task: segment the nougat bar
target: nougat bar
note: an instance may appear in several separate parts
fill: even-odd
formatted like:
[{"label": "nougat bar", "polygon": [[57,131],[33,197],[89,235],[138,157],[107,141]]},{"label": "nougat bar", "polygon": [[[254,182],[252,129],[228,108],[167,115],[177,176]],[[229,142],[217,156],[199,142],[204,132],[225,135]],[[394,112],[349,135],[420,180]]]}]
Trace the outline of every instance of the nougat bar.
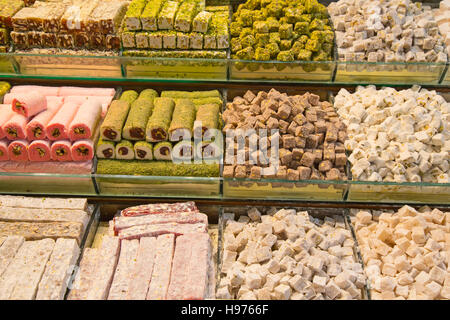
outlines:
[{"label": "nougat bar", "polygon": [[57,35],[57,46],[58,48],[73,49],[75,46],[74,35],[72,34],[68,34],[60,33],[58,34]]},{"label": "nougat bar", "polygon": [[11,20],[13,29],[18,32],[23,31],[28,31],[28,19],[34,15],[35,8],[26,7],[24,8],[23,8],[14,15]]},{"label": "nougat bar", "polygon": [[146,5],[140,17],[141,22],[142,26],[142,29],[148,31],[154,31],[158,30],[158,24],[157,22],[158,16],[163,6],[166,2],[168,0],[150,0]]},{"label": "nougat bar", "polygon": [[164,5],[159,15],[158,20],[158,28],[162,30],[172,30],[174,27],[175,16],[177,12],[179,5],[179,3],[175,1],[169,1],[164,4]]},{"label": "nougat bar", "polygon": [[53,48],[57,47],[57,35],[54,33],[41,33],[41,43],[42,47],[51,48]]},{"label": "nougat bar", "polygon": [[188,35],[184,33],[180,32],[178,32],[177,35],[177,42],[176,46],[178,49],[182,49],[186,50],[189,49],[189,40],[190,40]]},{"label": "nougat bar", "polygon": [[145,7],[147,1],[145,0],[133,0],[130,4],[126,13],[125,14],[124,22],[129,31],[138,31],[142,29],[141,22],[140,18],[139,18]]},{"label": "nougat bar", "polygon": [[177,35],[175,31],[171,30],[165,30],[167,31],[162,31],[162,45],[163,49],[176,49],[176,45]]},{"label": "nougat bar", "polygon": [[206,49],[216,49],[217,47],[216,32],[216,27],[214,23],[211,23],[207,33],[204,34],[204,39],[203,48]]},{"label": "nougat bar", "polygon": [[130,107],[130,103],[126,101],[122,100],[114,100],[111,104],[107,114],[103,123],[101,126],[101,136],[103,140],[116,141],[120,141],[122,137],[122,129],[128,115]]},{"label": "nougat bar", "polygon": [[42,32],[33,31],[29,31],[31,32],[28,32],[28,40],[29,48],[38,48],[42,47]]},{"label": "nougat bar", "polygon": [[206,33],[208,30],[208,28],[212,19],[213,15],[211,12],[203,11],[201,11],[201,12],[197,14],[193,20],[193,31],[195,32]]},{"label": "nougat bar", "polygon": [[120,50],[121,46],[121,40],[119,35],[111,34],[113,35],[106,35],[106,49],[111,50]]},{"label": "nougat bar", "polygon": [[29,16],[27,20],[28,26],[28,31],[44,31],[44,21],[47,16],[49,16],[52,11],[52,6],[46,5],[42,5],[35,7],[33,13]]},{"label": "nougat bar", "polygon": [[121,33],[122,46],[125,48],[136,48],[135,33],[136,32],[129,31],[129,30],[125,28]]},{"label": "nougat bar", "polygon": [[28,37],[28,33],[26,32],[20,32],[12,31],[10,35],[14,43],[16,48],[21,49],[27,49],[29,48]]},{"label": "nougat bar", "polygon": [[66,9],[66,7],[65,3],[56,2],[52,2],[52,9],[44,19],[43,22],[43,31],[46,32],[58,33],[60,26],[60,21]]},{"label": "nougat bar", "polygon": [[75,43],[75,47],[81,49],[86,49],[90,48],[90,38],[88,33],[82,32],[76,32],[74,36],[76,37],[74,39]]},{"label": "nougat bar", "polygon": [[192,22],[197,13],[197,9],[198,7],[196,2],[192,2],[186,1],[181,4],[181,5],[176,16],[174,25],[174,29],[178,31],[186,32],[190,32],[191,30]]},{"label": "nougat bar", "polygon": [[102,34],[95,33],[91,33],[90,36],[90,45],[92,49],[98,49],[100,50],[105,48],[106,46],[106,39],[104,35]]},{"label": "nougat bar", "polygon": [[162,49],[163,45],[163,33],[161,32],[153,32],[149,33],[149,48],[152,49]]},{"label": "nougat bar", "polygon": [[204,37],[202,33],[194,32],[193,31],[190,35],[190,49],[203,49],[203,39]]},{"label": "nougat bar", "polygon": [[215,28],[216,33],[217,49],[228,49],[229,47],[229,39],[228,18],[228,12],[218,12],[214,17],[212,22]]},{"label": "nougat bar", "polygon": [[12,22],[11,20],[14,15],[25,6],[22,0],[4,0],[0,2],[0,25],[1,27],[12,28]]},{"label": "nougat bar", "polygon": [[149,33],[147,32],[136,32],[135,36],[136,44],[136,48],[141,49],[149,48]]},{"label": "nougat bar", "polygon": [[122,21],[127,9],[127,3],[124,1],[101,1],[98,5],[93,11],[88,20],[88,31],[93,32],[100,32],[104,34],[115,34],[119,29]]},{"label": "nougat bar", "polygon": [[61,18],[60,29],[66,31],[73,30],[77,30],[86,31],[89,23],[89,18],[91,14],[98,4],[100,2],[97,0],[85,0],[83,1],[75,1],[71,6],[67,7],[65,12]]}]

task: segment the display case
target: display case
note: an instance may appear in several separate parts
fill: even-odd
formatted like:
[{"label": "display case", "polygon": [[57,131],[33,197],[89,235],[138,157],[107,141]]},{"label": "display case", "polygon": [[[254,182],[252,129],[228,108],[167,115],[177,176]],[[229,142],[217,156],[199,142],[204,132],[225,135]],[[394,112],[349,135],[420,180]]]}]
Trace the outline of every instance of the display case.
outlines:
[{"label": "display case", "polygon": [[349,62],[337,61],[336,75],[334,81],[337,83],[349,83],[357,84],[361,83],[368,84],[409,84],[438,85],[446,69],[446,63],[403,62]]}]

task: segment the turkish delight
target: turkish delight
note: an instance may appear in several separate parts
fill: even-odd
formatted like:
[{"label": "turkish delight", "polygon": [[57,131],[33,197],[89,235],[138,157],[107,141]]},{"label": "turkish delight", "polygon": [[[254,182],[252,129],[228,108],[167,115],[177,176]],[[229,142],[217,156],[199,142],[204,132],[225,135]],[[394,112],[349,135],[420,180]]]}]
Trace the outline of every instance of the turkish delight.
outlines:
[{"label": "turkish delight", "polygon": [[134,158],[134,149],[133,145],[130,141],[124,140],[121,141],[117,143],[115,151],[116,155],[116,159],[129,160],[133,160]]},{"label": "turkish delight", "polygon": [[35,116],[26,126],[26,136],[29,141],[37,140],[41,140],[46,138],[46,129],[47,125],[54,116],[59,110],[63,103],[61,99],[54,99],[53,105],[49,105],[49,100],[47,97],[47,102],[48,106],[47,110],[44,111]]},{"label": "turkish delight", "polygon": [[67,49],[73,49],[75,46],[74,35],[70,34],[65,34],[59,33],[61,34],[57,34],[57,47]]},{"label": "turkish delight", "polygon": [[87,161],[93,159],[94,153],[94,144],[92,140],[84,139],[83,140],[79,140],[73,143],[71,147],[71,151],[72,159],[73,161],[80,162]]},{"label": "turkish delight", "polygon": [[132,103],[127,119],[123,129],[123,138],[130,140],[145,140],[145,133],[146,127],[148,120],[152,113],[154,105],[152,100],[139,98]]},{"label": "turkish delight", "polygon": [[200,137],[204,134],[206,130],[211,129],[219,129],[219,118],[220,110],[218,104],[210,104],[208,105],[202,105],[198,107],[198,108],[194,125],[194,129],[195,135]]},{"label": "turkish delight", "polygon": [[122,129],[128,115],[130,107],[130,103],[126,101],[122,100],[114,100],[111,104],[107,114],[103,123],[101,126],[101,137],[105,140],[116,141],[120,141],[122,138]]},{"label": "turkish delight", "polygon": [[9,156],[8,147],[9,141],[5,139],[1,139],[3,140],[0,140],[0,161],[7,161],[9,160]]},{"label": "turkish delight", "polygon": [[48,139],[53,141],[58,140],[69,139],[69,129],[70,125],[74,118],[79,108],[79,105],[74,103],[64,103],[62,106],[48,124],[46,130],[46,135]]},{"label": "turkish delight", "polygon": [[145,141],[139,141],[134,144],[135,159],[138,160],[153,160],[153,148],[152,144]]},{"label": "turkish delight", "polygon": [[27,49],[29,48],[28,37],[28,33],[24,32],[20,32],[12,31],[10,34],[11,38],[13,41],[16,48],[21,49]]},{"label": "turkish delight", "polygon": [[100,138],[97,144],[96,151],[97,158],[108,159],[114,159],[115,157],[115,142],[110,141],[106,141]]},{"label": "turkish delight", "polygon": [[206,33],[211,22],[213,15],[211,12],[205,11],[201,11],[201,12],[197,14],[193,20],[193,31],[195,32]]},{"label": "turkish delight", "polygon": [[11,161],[16,161],[25,162],[29,160],[28,151],[29,142],[25,140],[15,140],[9,144],[8,149],[9,157]]},{"label": "turkish delight", "polygon": [[153,32],[149,34],[149,48],[152,49],[162,49],[163,47],[163,33],[159,32]]},{"label": "turkish delight", "polygon": [[175,1],[167,1],[163,6],[160,13],[158,17],[158,29],[163,30],[173,30],[174,28],[175,16],[177,12],[179,5],[179,3]]},{"label": "turkish delight", "polygon": [[177,36],[176,32],[175,32],[171,30],[167,31],[162,31],[162,45],[163,49],[176,49],[176,44]]},{"label": "turkish delight", "polygon": [[20,10],[11,18],[12,26],[14,31],[18,32],[22,31],[23,32],[28,31],[28,19],[33,16],[35,9],[33,8],[25,7]]},{"label": "turkish delight", "polygon": [[168,140],[168,131],[172,117],[173,112],[175,105],[173,99],[169,98],[154,98],[154,109],[152,114],[147,124],[146,129],[146,140],[152,142],[164,141]]},{"label": "turkish delight", "polygon": [[100,103],[97,101],[88,100],[80,106],[74,118],[71,122],[69,129],[69,136],[71,141],[75,141],[83,139],[89,139],[93,138],[94,133],[97,126],[101,118],[102,107]]},{"label": "turkish delight", "polygon": [[0,25],[1,27],[12,28],[12,22],[11,20],[14,15],[25,6],[22,0],[6,0],[8,1],[4,1],[1,3],[0,12]]},{"label": "turkish delight", "polygon": [[74,36],[74,43],[76,48],[83,49],[89,49],[90,47],[90,37],[88,33],[82,32],[76,32]]},{"label": "turkish delight", "polygon": [[172,144],[169,142],[160,142],[155,144],[154,148],[153,153],[155,160],[164,160],[168,161],[172,159]]},{"label": "turkish delight", "polygon": [[71,151],[72,143],[68,140],[59,140],[61,141],[56,141],[52,143],[51,150],[51,156],[52,160],[61,162],[65,162],[72,161],[72,155]]},{"label": "turkish delight", "polygon": [[0,139],[4,138],[6,134],[5,133],[3,129],[3,125],[9,121],[16,113],[13,111],[12,110],[11,106],[7,104],[0,104]]},{"label": "turkish delight", "polygon": [[122,93],[120,98],[119,100],[125,101],[131,104],[138,98],[139,94],[134,90],[127,90]]},{"label": "turkish delight", "polygon": [[51,160],[51,146],[49,141],[45,140],[36,140],[32,142],[31,142],[28,148],[29,160],[32,161],[36,162],[49,161]]},{"label": "turkish delight", "polygon": [[193,32],[189,35],[190,39],[190,46],[189,44],[190,49],[203,49],[203,39],[204,37],[202,33]]},{"label": "turkish delight", "polygon": [[166,1],[167,0],[150,0],[152,1],[148,1],[140,17],[141,22],[142,26],[142,29],[148,31],[154,31],[158,30],[158,16],[162,8]]},{"label": "turkish delight", "polygon": [[149,34],[146,32],[138,32],[135,34],[136,48],[141,49],[149,48]]},{"label": "turkish delight", "polygon": [[126,13],[124,19],[125,24],[128,30],[133,31],[137,31],[142,29],[140,18],[139,18],[144,9],[146,5],[146,0],[133,0],[130,4]]},{"label": "turkish delight", "polygon": [[37,91],[32,91],[27,94],[17,94],[12,102],[12,108],[15,112],[24,116],[28,118],[37,114],[47,109],[47,101],[46,97]]},{"label": "turkish delight", "polygon": [[180,6],[175,18],[174,29],[178,31],[185,32],[190,32],[191,30],[192,22],[194,18],[197,13],[198,7],[196,2],[184,1]]},{"label": "turkish delight", "polygon": [[176,103],[173,114],[172,120],[169,129],[170,141],[177,141],[184,140],[192,138],[192,132],[193,126],[195,119],[196,111],[194,103],[188,99],[179,99]]},{"label": "turkish delight", "polygon": [[19,114],[15,114],[5,123],[3,124],[2,128],[4,133],[9,140],[24,139],[26,139],[26,127],[28,120],[25,116]]}]

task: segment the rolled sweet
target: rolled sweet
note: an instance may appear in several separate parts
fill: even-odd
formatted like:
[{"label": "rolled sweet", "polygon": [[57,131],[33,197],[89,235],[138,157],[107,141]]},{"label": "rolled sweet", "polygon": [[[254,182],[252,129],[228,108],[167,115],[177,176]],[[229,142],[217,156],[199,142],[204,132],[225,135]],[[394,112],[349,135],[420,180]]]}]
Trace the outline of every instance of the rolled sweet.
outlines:
[{"label": "rolled sweet", "polygon": [[172,158],[173,162],[189,162],[193,159],[194,153],[194,145],[192,141],[181,141],[174,145],[172,151]]},{"label": "rolled sweet", "polygon": [[141,92],[137,99],[148,99],[153,101],[158,95],[157,91],[153,89],[146,89],[142,91]]},{"label": "rolled sweet", "polygon": [[29,160],[35,162],[51,161],[51,146],[50,141],[46,140],[35,140],[30,144],[28,148]]},{"label": "rolled sweet", "polygon": [[195,136],[202,137],[206,130],[211,129],[219,129],[219,115],[220,113],[218,104],[207,104],[199,106],[197,111],[196,118],[194,125]]},{"label": "rolled sweet", "polygon": [[172,160],[172,155],[171,157],[172,151],[172,144],[169,142],[160,142],[156,144],[155,144],[153,153],[156,160]]},{"label": "rolled sweet", "polygon": [[81,105],[87,101],[95,101],[100,103],[102,107],[102,114],[101,112],[102,119],[106,114],[113,99],[113,96],[66,96],[68,97],[64,97],[64,102],[72,102],[77,103]]},{"label": "rolled sweet", "polygon": [[139,141],[134,144],[135,159],[140,160],[153,160],[153,146],[152,144],[145,141]]},{"label": "rolled sweet", "polygon": [[152,113],[154,108],[153,99],[145,99],[137,98],[131,105],[127,120],[124,126],[122,136],[123,134],[123,138],[130,140],[145,140],[145,133],[146,127],[148,120]]},{"label": "rolled sweet", "polygon": [[94,153],[94,144],[91,140],[85,139],[74,142],[72,145],[71,150],[71,152],[73,161],[79,162],[86,161],[93,159]]},{"label": "rolled sweet", "polygon": [[114,159],[115,157],[115,142],[110,141],[106,141],[100,138],[97,144],[96,151],[97,158],[104,159]]},{"label": "rolled sweet", "polygon": [[197,110],[199,106],[207,104],[217,104],[219,107],[220,108],[222,107],[223,103],[222,99],[218,97],[208,97],[204,98],[192,99],[191,100],[194,104],[196,107]]},{"label": "rolled sweet", "polygon": [[28,122],[28,118],[22,115],[15,113],[14,114],[2,127],[4,133],[6,137],[10,140],[22,139],[26,139],[26,126]]},{"label": "rolled sweet", "polygon": [[9,160],[9,156],[8,145],[9,144],[8,140],[4,139],[2,140],[0,140],[0,161],[7,161]]},{"label": "rolled sweet", "polygon": [[3,125],[11,119],[16,113],[11,110],[11,106],[6,104],[0,104],[0,139],[4,138],[6,135],[3,129]]},{"label": "rolled sweet", "polygon": [[52,160],[57,161],[63,162],[72,161],[72,156],[71,151],[72,143],[68,140],[62,140],[60,141],[56,141],[52,143],[51,148],[51,156]]},{"label": "rolled sweet", "polygon": [[26,126],[26,136],[29,141],[37,140],[41,140],[46,138],[46,130],[47,126],[50,121],[60,109],[63,103],[63,98],[59,97],[47,97],[48,108],[44,111],[35,116]]},{"label": "rolled sweet", "polygon": [[46,134],[48,139],[53,141],[60,140],[69,139],[69,127],[75,116],[79,108],[79,105],[74,103],[64,103],[54,116],[49,122],[46,129]]},{"label": "rolled sweet", "polygon": [[116,159],[129,160],[133,160],[134,158],[134,149],[133,145],[130,141],[124,140],[123,140],[116,144]]},{"label": "rolled sweet", "polygon": [[28,118],[37,114],[47,109],[47,100],[44,95],[43,95],[37,91],[30,91],[32,92],[18,94],[13,98],[12,103],[12,110],[17,113],[22,115]]},{"label": "rolled sweet", "polygon": [[178,99],[175,106],[171,123],[169,129],[170,141],[175,141],[186,140],[186,138],[191,139],[193,127],[196,115],[196,110],[195,106],[191,100],[187,99]]},{"label": "rolled sweet", "polygon": [[213,97],[217,97],[221,98],[221,93],[217,90],[210,90],[208,91],[191,91],[193,92],[185,91],[164,91],[161,93],[161,97],[169,97],[174,99],[177,98],[182,98],[195,99]]},{"label": "rolled sweet", "polygon": [[139,94],[134,90],[125,90],[121,95],[120,100],[126,101],[131,104],[138,98]]},{"label": "rolled sweet", "polygon": [[25,140],[15,140],[10,143],[8,147],[8,151],[10,160],[12,161],[25,162],[29,160],[28,151],[29,142]]},{"label": "rolled sweet", "polygon": [[21,85],[17,86],[13,86],[10,91],[10,93],[15,94],[29,93],[29,92],[33,91],[37,91],[43,95],[46,96],[59,96],[60,94],[60,87],[45,86],[27,85]]},{"label": "rolled sweet", "polygon": [[59,92],[59,96],[114,96],[116,91],[115,89],[111,88],[90,88],[78,87],[64,86],[66,87],[61,87]]},{"label": "rolled sweet", "polygon": [[152,114],[150,117],[146,127],[146,141],[153,142],[168,141],[168,132],[175,104],[172,98],[154,98],[154,109]]},{"label": "rolled sweet", "polygon": [[76,141],[84,139],[90,139],[94,133],[98,123],[101,118],[102,107],[100,102],[92,100],[86,100],[79,108],[69,127],[69,137],[71,141]]},{"label": "rolled sweet", "polygon": [[6,94],[5,94],[3,98],[3,102],[4,104],[8,104],[10,109],[11,109],[11,104],[13,100],[16,96],[17,94],[12,93],[8,93]]},{"label": "rolled sweet", "polygon": [[202,158],[204,160],[212,160],[220,158],[222,155],[222,147],[217,143],[213,141],[201,141],[201,147],[199,146],[196,147],[197,156],[198,158]]},{"label": "rolled sweet", "polygon": [[114,100],[111,104],[107,114],[103,123],[101,126],[101,135],[102,139],[110,141],[114,141],[119,142],[122,138],[122,129],[129,113],[130,105],[127,101],[121,100]]}]

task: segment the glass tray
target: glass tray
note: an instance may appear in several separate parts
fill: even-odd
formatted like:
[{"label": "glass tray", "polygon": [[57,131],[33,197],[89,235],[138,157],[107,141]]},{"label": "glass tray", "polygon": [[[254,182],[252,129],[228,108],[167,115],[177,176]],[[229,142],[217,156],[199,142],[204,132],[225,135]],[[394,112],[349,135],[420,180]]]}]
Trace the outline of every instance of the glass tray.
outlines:
[{"label": "glass tray", "polygon": [[122,65],[120,56],[83,56],[61,55],[22,54],[14,54],[13,56],[18,66],[18,74],[23,75],[32,76],[55,77],[55,76],[72,78],[77,77],[102,78],[113,78],[122,77]]},{"label": "glass tray", "polygon": [[185,80],[208,80],[227,81],[228,63],[227,59],[192,59],[168,58],[124,57],[121,58],[125,77],[130,78],[176,79]]},{"label": "glass tray", "polygon": [[335,62],[331,61],[321,62],[304,62],[300,61],[292,62],[265,61],[230,60],[230,80],[272,80],[292,82],[319,82],[331,82],[335,68]]},{"label": "glass tray", "polygon": [[166,198],[170,197],[183,198],[210,198],[217,199],[221,197],[221,178],[185,177],[172,177],[150,176],[136,176],[114,175],[103,175],[95,174],[94,177],[100,195],[104,196],[147,197],[157,197]]},{"label": "glass tray", "polygon": [[443,85],[448,85],[446,86],[450,85],[450,68],[447,64],[447,66],[446,70],[445,75],[441,83]]},{"label": "glass tray", "polygon": [[69,195],[88,196],[97,194],[91,174],[77,175],[54,174],[40,173],[2,173],[0,175],[0,193],[7,194],[29,194],[52,195]]},{"label": "glass tray", "polygon": [[374,63],[368,62],[346,62],[338,61],[335,79],[334,81],[338,83],[353,83],[357,84],[361,83],[372,84],[426,84],[430,85],[434,84],[438,84],[446,67],[446,63],[430,63],[410,62],[406,63],[400,62],[378,62]]},{"label": "glass tray", "polygon": [[[253,207],[261,209],[264,206],[221,206],[221,209],[219,219],[219,245],[218,260],[217,281],[218,285],[223,276],[224,276],[221,271],[222,267],[223,253],[223,245],[224,247],[223,237],[225,230],[227,220],[231,219],[237,220],[242,215],[246,215],[247,210]],[[312,217],[324,219],[324,217],[338,215],[344,217],[345,225],[347,230],[350,230],[355,244],[353,248],[353,254],[355,261],[361,263],[364,269],[357,240],[356,239],[355,234],[348,217],[349,213],[348,209],[330,208],[319,208],[295,206],[282,207],[282,206],[276,208],[295,209],[298,211],[307,211]],[[370,294],[367,281],[366,284],[362,290],[362,300],[366,300],[370,299]]]}]

